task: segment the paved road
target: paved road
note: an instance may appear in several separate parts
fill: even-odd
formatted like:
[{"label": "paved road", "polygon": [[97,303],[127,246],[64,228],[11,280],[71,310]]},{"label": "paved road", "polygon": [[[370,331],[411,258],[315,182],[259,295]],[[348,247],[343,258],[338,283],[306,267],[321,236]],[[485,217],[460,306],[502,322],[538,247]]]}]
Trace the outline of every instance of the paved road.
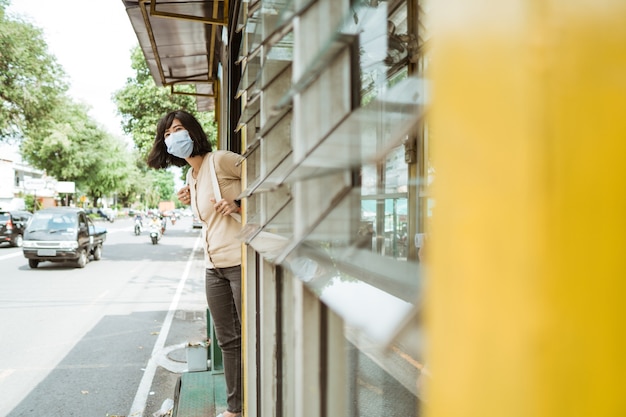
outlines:
[{"label": "paved road", "polygon": [[119,219],[112,223],[99,223],[109,230],[101,261],[90,261],[83,270],[62,264],[43,263],[36,269],[30,269],[19,248],[0,247],[0,416],[17,417],[75,417],[151,416],[167,398],[173,399],[175,383],[179,373],[186,369],[184,343],[202,340],[206,333],[203,261],[198,229],[191,229],[191,218],[183,218],[168,229],[158,245],[152,245],[146,231],[140,236],[133,235],[133,222],[129,219]]}]

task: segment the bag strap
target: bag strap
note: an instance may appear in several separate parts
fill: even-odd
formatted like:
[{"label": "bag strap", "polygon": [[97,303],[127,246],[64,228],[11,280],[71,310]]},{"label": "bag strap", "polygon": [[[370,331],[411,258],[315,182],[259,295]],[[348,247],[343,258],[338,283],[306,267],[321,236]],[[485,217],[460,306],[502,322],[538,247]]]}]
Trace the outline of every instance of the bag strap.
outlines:
[{"label": "bag strap", "polygon": [[222,199],[214,164],[214,153],[209,154],[209,161],[211,178],[212,182],[213,189],[216,202],[218,202]]},{"label": "bag strap", "polygon": [[[219,186],[215,168],[214,153],[212,152],[209,156],[210,171],[213,189],[216,202],[218,202],[222,200],[221,192]],[[230,216],[241,224],[241,215],[238,213],[231,213]]]}]

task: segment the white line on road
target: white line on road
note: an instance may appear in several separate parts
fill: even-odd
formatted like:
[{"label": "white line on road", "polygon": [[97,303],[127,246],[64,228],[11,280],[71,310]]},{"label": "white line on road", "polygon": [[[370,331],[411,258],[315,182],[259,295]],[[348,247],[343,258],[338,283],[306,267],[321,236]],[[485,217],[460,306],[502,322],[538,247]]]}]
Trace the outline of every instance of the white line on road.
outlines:
[{"label": "white line on road", "polygon": [[151,386],[153,382],[157,367],[157,355],[160,350],[164,348],[165,342],[170,329],[173,318],[179,302],[185,284],[188,277],[196,250],[200,242],[200,238],[197,238],[192,251],[189,256],[185,269],[183,273],[163,324],[147,365],[130,410],[129,417],[141,417],[145,409]]},{"label": "white line on road", "polygon": [[17,252],[6,255],[0,256],[0,260],[6,259],[19,256],[23,256],[23,254],[20,250],[20,252]]},{"label": "white line on road", "polygon": [[0,380],[1,380],[9,376],[15,372],[15,369],[3,369],[5,370],[0,370]]}]

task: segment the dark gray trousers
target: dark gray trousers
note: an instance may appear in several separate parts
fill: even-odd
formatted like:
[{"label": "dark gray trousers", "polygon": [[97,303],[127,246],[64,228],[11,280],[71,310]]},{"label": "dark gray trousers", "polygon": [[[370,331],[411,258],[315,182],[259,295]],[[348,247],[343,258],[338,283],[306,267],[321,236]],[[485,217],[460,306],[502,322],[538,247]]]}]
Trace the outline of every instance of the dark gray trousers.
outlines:
[{"label": "dark gray trousers", "polygon": [[242,380],[241,355],[241,266],[224,268],[206,269],[206,293],[209,310],[214,324],[218,345],[222,351],[224,364],[224,371],[227,390],[227,396],[228,412],[239,413],[242,409]]}]

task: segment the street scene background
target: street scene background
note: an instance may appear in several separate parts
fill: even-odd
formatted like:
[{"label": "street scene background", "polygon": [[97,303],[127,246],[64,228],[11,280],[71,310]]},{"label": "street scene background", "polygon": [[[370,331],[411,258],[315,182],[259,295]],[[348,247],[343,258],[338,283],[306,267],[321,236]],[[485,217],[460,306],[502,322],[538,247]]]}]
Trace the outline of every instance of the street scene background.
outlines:
[{"label": "street scene background", "polygon": [[0,404],[0,416],[13,417],[24,416],[75,417],[129,416],[145,405],[145,416],[151,416],[169,399],[173,399],[177,378],[187,368],[185,344],[204,341],[206,337],[206,303],[204,285],[204,268],[199,229],[192,228],[192,217],[181,217],[174,225],[168,223],[166,232],[156,246],[151,243],[146,229],[137,237],[133,231],[134,221],[130,218],[117,218],[114,223],[102,221],[98,224],[108,230],[101,261],[90,261],[83,270],[68,264],[44,262],[35,269],[30,269],[21,248],[0,246]]}]

